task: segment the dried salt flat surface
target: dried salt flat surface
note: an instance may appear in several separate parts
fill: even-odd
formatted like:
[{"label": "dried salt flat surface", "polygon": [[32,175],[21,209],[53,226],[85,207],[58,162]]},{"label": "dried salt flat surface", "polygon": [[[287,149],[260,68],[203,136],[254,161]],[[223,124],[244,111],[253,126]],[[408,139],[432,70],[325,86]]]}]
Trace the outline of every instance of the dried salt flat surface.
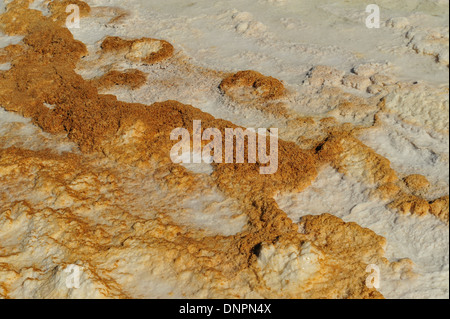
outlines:
[{"label": "dried salt flat surface", "polygon": [[[337,94],[349,94],[368,101],[385,94],[387,112],[380,115],[380,125],[363,130],[358,136],[362,142],[387,159],[400,178],[413,174],[423,174],[432,184],[423,195],[429,201],[448,194],[448,4],[444,1],[381,1],[382,28],[370,30],[364,27],[366,2],[270,0],[246,1],[183,1],[129,0],[125,9],[122,0],[86,0],[95,11],[81,20],[81,28],[70,30],[75,38],[86,44],[89,53],[78,65],[77,72],[86,79],[96,78],[111,70],[137,69],[146,73],[146,84],[134,90],[119,86],[100,90],[115,95],[121,101],[148,104],[169,100],[190,104],[214,116],[244,127],[280,129],[280,138],[303,145],[302,134],[316,138],[314,128],[304,128],[281,116],[231,100],[217,88],[224,77],[218,70],[229,72],[252,69],[282,80],[290,95],[282,101],[291,113],[301,116],[311,116],[318,119],[334,115],[338,121],[366,125],[371,122],[371,116],[341,114],[333,99],[323,93],[323,88],[338,88]],[[192,233],[193,238],[236,235],[246,229],[248,220],[239,203],[210,185],[214,167],[206,163],[181,165],[198,178],[202,187],[194,190],[168,189],[152,169],[137,170],[116,167],[116,162],[92,160],[91,173],[78,172],[63,178],[47,178],[41,167],[47,165],[45,160],[33,165],[30,172],[10,179],[12,185],[2,189],[1,199],[14,219],[2,218],[0,241],[3,250],[17,254],[0,260],[10,266],[0,277],[7,284],[10,297],[134,297],[163,298],[240,296],[250,298],[271,297],[246,286],[254,279],[244,271],[240,281],[227,282],[210,274],[200,279],[191,259],[162,243],[173,240],[182,232]],[[399,214],[374,195],[377,188],[325,165],[311,186],[299,193],[279,193],[275,198],[278,205],[294,223],[301,222],[303,216],[328,213],[367,228],[386,238],[385,257],[391,262],[399,262],[397,267],[381,264],[381,293],[387,298],[449,298],[449,226],[432,215],[421,217]],[[262,245],[255,264],[257,276],[273,291],[298,292],[300,287],[316,282],[326,258],[315,245],[307,242],[301,246],[267,243]],[[45,133],[25,118],[0,108],[0,145],[3,150],[12,146],[34,151],[48,149],[58,152],[80,154],[76,145],[65,137]],[[145,65],[112,56],[103,56],[100,50],[101,40],[110,35],[132,39],[146,37],[165,39],[175,46],[175,58],[153,65]],[[120,248],[113,247],[108,253],[93,253],[93,258],[82,274],[80,290],[66,290],[64,263],[82,263],[62,242],[86,224],[100,228],[82,244],[90,247],[108,241],[107,233],[125,234],[112,240],[122,242]],[[310,69],[324,64],[334,68],[332,77],[310,75]],[[0,48],[21,41],[22,37],[1,35]],[[49,15],[43,1],[35,1],[31,7]],[[205,249],[197,254],[205,260],[213,259],[215,252]],[[7,164],[1,173],[7,177],[15,168]],[[111,18],[124,12],[125,16],[113,24]],[[28,206],[27,202],[40,212],[31,214]],[[196,249],[193,244],[184,248],[190,253]],[[414,92],[407,86],[420,82]],[[8,70],[9,64],[0,64],[0,70]],[[66,217],[74,223],[65,227]],[[181,272],[179,264],[188,265]],[[65,160],[59,164],[64,172]]]},{"label": "dried salt flat surface", "polygon": [[279,207],[285,211],[293,221],[299,221],[302,216],[327,212],[335,215],[347,222],[353,222],[370,229],[387,239],[386,257],[392,261],[396,261],[406,258],[412,259],[417,277],[405,279],[399,271],[384,269],[380,264],[381,272],[380,290],[386,298],[449,298],[449,234],[448,227],[430,215],[422,218],[407,216],[400,216],[386,208],[384,203],[370,199],[371,189],[356,181],[339,173],[331,167],[327,167],[320,173],[318,178],[306,191],[299,194],[281,195],[276,197]]},{"label": "dried salt flat surface", "polygon": [[[115,31],[120,34],[137,37],[153,34],[157,37],[166,39],[179,46],[199,63],[222,70],[255,69],[265,74],[276,74],[279,79],[298,85],[311,67],[320,63],[347,70],[362,62],[390,62],[394,68],[393,73],[401,79],[417,80],[418,73],[421,80],[445,85],[447,70],[448,58],[443,58],[443,65],[435,62],[432,57],[426,59],[408,46],[406,35],[410,30],[419,30],[425,34],[431,33],[442,38],[441,44],[436,46],[436,54],[443,54],[448,46],[448,7],[445,1],[406,1],[400,2],[382,1],[377,4],[381,7],[381,29],[366,29],[364,22],[367,16],[365,12],[366,2],[362,1],[339,2],[323,0],[317,1],[296,1],[292,0],[278,1],[261,0],[253,1],[219,1],[211,2],[206,0],[189,3],[172,0],[163,2],[151,0],[147,1],[131,0],[128,8],[133,14],[133,24],[129,25],[125,23]],[[120,6],[120,1],[88,1],[94,5]],[[417,41],[422,41],[421,47],[428,47],[424,37],[417,37]]]},{"label": "dried salt flat surface", "polygon": [[6,148],[14,146],[32,150],[43,150],[47,148],[52,149],[59,153],[70,152],[78,152],[77,145],[70,141],[64,136],[55,137],[39,129],[39,128],[32,124],[30,120],[14,113],[8,112],[3,109],[0,109],[0,144],[2,148]]},{"label": "dried salt flat surface", "polygon": [[406,175],[413,174],[421,174],[426,176],[434,182],[436,195],[440,194],[447,194],[449,185],[448,157],[449,149],[449,141],[445,136],[428,131],[420,127],[397,120],[395,115],[383,116],[383,127],[371,130],[360,135],[359,138],[367,145],[374,148],[378,153],[390,159],[392,165],[395,170]]}]

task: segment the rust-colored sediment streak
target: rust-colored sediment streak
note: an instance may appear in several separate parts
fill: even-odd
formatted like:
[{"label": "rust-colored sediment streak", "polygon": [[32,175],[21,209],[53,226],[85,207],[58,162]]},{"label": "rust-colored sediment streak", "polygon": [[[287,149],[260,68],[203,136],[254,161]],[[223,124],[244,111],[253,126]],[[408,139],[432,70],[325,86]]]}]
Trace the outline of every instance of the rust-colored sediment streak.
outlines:
[{"label": "rust-colored sediment streak", "polygon": [[122,72],[115,70],[110,71],[102,76],[91,80],[91,84],[99,89],[107,89],[116,86],[125,86],[131,89],[136,89],[142,87],[146,81],[146,77],[145,73],[139,70],[133,69],[129,69]]},{"label": "rust-colored sediment streak", "polygon": [[168,41],[149,38],[144,38],[132,40],[123,39],[119,37],[106,37],[103,41],[101,45],[103,52],[108,53],[123,54],[128,59],[135,62],[142,62],[148,64],[154,64],[173,56],[174,48]]},{"label": "rust-colored sediment streak", "polygon": [[435,216],[444,221],[448,224],[449,222],[449,196],[447,195],[435,200],[430,203],[431,214],[435,215]]},{"label": "rust-colored sediment streak", "polygon": [[430,186],[430,183],[425,176],[418,174],[414,174],[408,176],[404,178],[404,181],[408,188],[412,191],[419,191],[425,189]]},{"label": "rust-colored sediment streak", "polygon": [[[239,101],[245,98],[250,99],[257,97],[268,100],[276,99],[284,96],[285,92],[284,85],[279,80],[269,76],[265,76],[258,72],[250,70],[245,71],[240,71],[225,78],[220,85],[220,89],[232,98]],[[247,91],[242,92],[243,89]]]}]

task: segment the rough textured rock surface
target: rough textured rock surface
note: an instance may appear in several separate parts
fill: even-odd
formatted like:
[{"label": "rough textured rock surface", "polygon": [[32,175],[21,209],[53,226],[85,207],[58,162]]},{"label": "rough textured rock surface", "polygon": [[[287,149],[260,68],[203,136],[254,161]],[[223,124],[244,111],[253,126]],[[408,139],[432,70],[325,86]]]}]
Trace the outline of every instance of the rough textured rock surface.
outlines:
[{"label": "rough textured rock surface", "polygon": [[[136,40],[109,35],[100,41],[97,53],[80,41],[64,26],[66,4],[79,4],[84,17],[98,12],[82,1],[51,1],[46,6],[51,14],[30,8],[33,0],[12,0],[0,18],[0,26],[5,35],[24,37],[16,44],[8,44],[0,53],[0,60],[10,63],[10,69],[0,71],[0,104],[5,123],[0,122],[0,294],[3,298],[152,298],[383,298],[383,293],[367,284],[367,265],[378,265],[384,272],[407,281],[419,276],[411,259],[388,259],[385,235],[328,213],[306,214],[296,221],[280,207],[278,196],[304,193],[328,167],[366,188],[367,201],[382,203],[383,209],[411,219],[426,215],[443,227],[449,227],[448,193],[440,194],[445,187],[423,175],[398,172],[386,154],[369,146],[361,136],[385,130],[388,115],[397,115],[408,123],[418,124],[440,134],[448,130],[448,120],[435,122],[449,104],[441,94],[445,89],[428,90],[395,81],[378,73],[373,65],[359,66],[349,73],[318,64],[307,74],[301,93],[291,93],[280,80],[254,71],[242,71],[232,74],[201,67],[188,60],[167,41],[144,37]],[[170,99],[149,103],[144,98],[125,102],[120,90],[144,91],[164,97],[174,90],[180,95],[185,94],[178,86],[192,90],[190,84],[200,92],[213,92],[219,100],[227,96],[235,108],[282,121],[278,171],[272,175],[260,175],[259,170],[263,163],[209,164],[212,173],[199,173],[171,161],[169,154],[174,143],[169,136],[173,129],[183,127],[193,135],[193,120],[202,120],[202,129],[217,128],[224,134],[226,128],[244,127],[187,104]],[[239,23],[236,31],[256,37],[265,28],[257,23],[242,25],[249,17],[242,15],[232,18]],[[66,287],[66,268],[70,265],[81,266],[80,288],[74,289]],[[420,108],[421,116],[409,112],[404,102],[419,97],[432,105],[433,112]],[[312,111],[306,114],[291,106],[294,101],[307,104]],[[82,76],[95,65],[101,70],[101,75],[89,78]],[[359,95],[348,88],[370,94]],[[315,203],[328,201],[326,196]]]}]

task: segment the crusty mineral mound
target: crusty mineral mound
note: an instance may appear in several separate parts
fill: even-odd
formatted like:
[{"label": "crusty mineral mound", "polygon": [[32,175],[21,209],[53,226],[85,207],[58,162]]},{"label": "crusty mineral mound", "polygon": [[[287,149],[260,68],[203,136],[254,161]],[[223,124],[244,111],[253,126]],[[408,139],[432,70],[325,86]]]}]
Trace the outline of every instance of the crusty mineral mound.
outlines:
[{"label": "crusty mineral mound", "polygon": [[220,89],[228,96],[238,101],[242,101],[251,100],[255,98],[261,98],[267,100],[277,99],[285,95],[285,90],[284,85],[278,80],[272,77],[263,75],[258,72],[249,70],[247,71],[240,71],[225,78],[220,85]]},{"label": "crusty mineral mound", "polygon": [[174,49],[172,45],[166,41],[162,40],[148,38],[144,38],[133,40],[128,40],[117,37],[108,37],[103,40],[101,47],[105,53],[109,52],[123,54],[125,58],[131,61],[149,64],[153,64],[169,58],[173,55]]}]

